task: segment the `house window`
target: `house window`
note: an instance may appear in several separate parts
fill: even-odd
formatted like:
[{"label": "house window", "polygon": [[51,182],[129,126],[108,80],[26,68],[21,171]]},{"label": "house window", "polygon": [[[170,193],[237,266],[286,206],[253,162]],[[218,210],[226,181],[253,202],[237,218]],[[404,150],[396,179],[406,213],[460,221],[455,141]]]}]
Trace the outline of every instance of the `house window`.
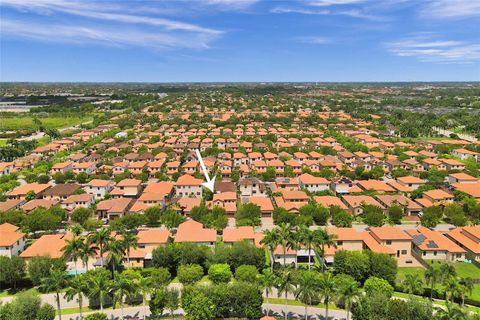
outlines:
[{"label": "house window", "polygon": [[407,254],[407,250],[402,250],[401,253],[403,255]]},{"label": "house window", "polygon": [[343,241],[337,241],[337,245],[339,246],[343,245]]},{"label": "house window", "polygon": [[392,243],[392,241],[391,240],[387,240],[386,243],[387,245],[391,245]]},{"label": "house window", "polygon": [[422,254],[424,256],[426,256],[426,252],[424,250]]},{"label": "house window", "polygon": [[434,251],[434,256],[438,255],[437,254],[437,251]]}]

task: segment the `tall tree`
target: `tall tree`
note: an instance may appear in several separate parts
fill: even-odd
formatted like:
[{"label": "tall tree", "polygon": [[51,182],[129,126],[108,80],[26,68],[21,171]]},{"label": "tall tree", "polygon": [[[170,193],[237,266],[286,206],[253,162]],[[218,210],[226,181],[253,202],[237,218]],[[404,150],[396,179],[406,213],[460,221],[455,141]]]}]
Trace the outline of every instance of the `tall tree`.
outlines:
[{"label": "tall tree", "polygon": [[82,309],[83,307],[83,300],[84,294],[88,294],[88,285],[86,281],[85,276],[82,276],[78,277],[74,277],[68,282],[68,286],[65,292],[65,293],[64,297],[69,301],[70,301],[76,298],[79,306],[79,311],[80,319],[83,319]]},{"label": "tall tree", "polygon": [[152,279],[153,278],[140,276],[137,280],[136,286],[137,286],[138,291],[141,295],[144,309],[144,315],[146,312],[147,300],[147,296],[150,295],[153,289],[152,280]]},{"label": "tall tree", "polygon": [[79,257],[82,262],[84,268],[85,266],[86,271],[88,271],[88,262],[90,258],[95,257],[97,253],[97,249],[89,244],[87,241],[84,241],[81,247],[80,246]]},{"label": "tall tree", "polygon": [[65,245],[62,249],[63,253],[63,257],[67,260],[71,260],[74,262],[75,274],[76,275],[78,275],[77,262],[81,255],[82,248],[84,244],[84,241],[82,237],[74,236],[71,240],[67,240]]},{"label": "tall tree", "polygon": [[465,303],[465,298],[467,295],[471,295],[474,288],[474,284],[472,280],[473,279],[466,277],[468,278],[460,278],[459,282],[458,280],[460,287],[459,294],[462,300],[462,307]]},{"label": "tall tree", "polygon": [[68,276],[66,272],[60,269],[53,269],[49,276],[45,278],[43,278],[40,286],[44,291],[49,292],[55,292],[55,299],[57,304],[57,308],[59,320],[61,320],[61,310],[60,293],[68,284],[67,280]]},{"label": "tall tree", "polygon": [[263,238],[260,243],[269,251],[270,255],[270,262],[271,272],[273,272],[274,266],[274,252],[280,242],[279,239],[278,232],[276,232],[276,228],[272,230],[265,230],[263,236]]},{"label": "tall tree", "polygon": [[333,240],[337,237],[335,236],[337,235],[331,234],[325,229],[320,228],[314,231],[315,242],[314,243],[318,244],[321,257],[322,258],[321,267],[322,272],[324,272],[325,268],[325,263],[324,259],[325,255],[325,247],[327,246],[336,248],[336,242]]},{"label": "tall tree", "polygon": [[350,316],[350,312],[352,307],[354,303],[358,302],[362,296],[362,292],[358,286],[357,282],[353,280],[347,282],[340,286],[338,291],[339,297],[344,303],[345,309],[347,312],[347,316],[346,320],[349,320]]},{"label": "tall tree", "polygon": [[433,299],[433,292],[436,285],[440,279],[441,277],[440,270],[431,266],[428,266],[426,270],[424,272],[424,277],[427,285],[430,285],[430,301],[434,300]]},{"label": "tall tree", "polygon": [[109,244],[108,249],[107,259],[111,265],[112,266],[113,274],[113,275],[115,279],[116,270],[116,266],[119,265],[120,266],[124,255],[125,253],[125,249],[124,244],[122,241],[113,239]]},{"label": "tall tree", "polygon": [[103,304],[105,300],[105,296],[109,293],[111,286],[111,281],[108,270],[103,269],[97,269],[90,273],[87,278],[88,286],[88,295],[90,299],[97,297],[99,298],[100,310],[103,314]]},{"label": "tall tree", "polygon": [[275,274],[269,269],[267,268],[262,271],[262,274],[258,275],[257,275],[259,279],[259,283],[261,287],[265,292],[266,301],[267,309],[267,316],[269,315],[270,311],[269,296],[272,292],[272,288],[275,286],[276,282],[276,278]]},{"label": "tall tree", "polygon": [[304,271],[298,278],[296,282],[296,288],[294,294],[296,299],[297,299],[304,303],[305,320],[309,319],[308,318],[308,306],[313,304],[314,301],[318,298],[317,285],[318,276],[317,272],[311,271]]},{"label": "tall tree", "polygon": [[331,273],[327,272],[322,274],[318,281],[318,286],[319,294],[321,298],[325,304],[325,319],[328,319],[329,303],[336,297],[337,293],[337,286],[336,281],[334,277]]},{"label": "tall tree", "polygon": [[111,290],[114,301],[114,303],[119,303],[121,308],[122,319],[125,319],[124,312],[124,300],[127,298],[132,298],[138,291],[133,281],[123,273],[117,273],[114,278],[113,284]]},{"label": "tall tree", "polygon": [[280,225],[280,226],[276,228],[277,235],[279,240],[279,244],[280,244],[283,250],[283,264],[285,267],[286,263],[286,254],[288,249],[295,248],[296,246],[296,240],[294,236],[293,228],[289,223],[285,223]]},{"label": "tall tree", "polygon": [[278,293],[279,298],[283,292],[284,296],[285,308],[285,320],[287,320],[288,314],[288,293],[294,291],[293,280],[293,275],[291,271],[287,269],[284,269],[279,275],[276,282],[276,286]]},{"label": "tall tree", "polygon": [[299,243],[306,247],[308,250],[308,268],[310,271],[311,267],[311,255],[312,247],[316,246],[318,238],[316,237],[314,232],[307,227],[303,226],[298,230],[297,235]]},{"label": "tall tree", "polygon": [[122,244],[125,249],[127,257],[127,262],[129,268],[130,266],[130,253],[131,249],[134,249],[138,248],[138,236],[132,232],[126,232],[122,233],[122,241],[121,239]]},{"label": "tall tree", "polygon": [[104,254],[108,246],[110,241],[112,238],[109,230],[105,228],[101,228],[101,229],[96,230],[88,236],[88,243],[98,245],[99,250],[101,259],[101,265],[103,268],[104,264]]}]

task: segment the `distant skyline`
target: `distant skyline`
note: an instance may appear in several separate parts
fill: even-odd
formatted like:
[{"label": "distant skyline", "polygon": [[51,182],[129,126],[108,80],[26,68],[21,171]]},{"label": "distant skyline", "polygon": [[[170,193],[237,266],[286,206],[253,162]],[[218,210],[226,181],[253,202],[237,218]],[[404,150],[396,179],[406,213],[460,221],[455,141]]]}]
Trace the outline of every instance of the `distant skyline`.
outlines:
[{"label": "distant skyline", "polygon": [[0,26],[0,81],[69,82],[318,82],[480,81],[480,0],[320,0],[276,1],[261,0],[145,1],[35,0],[0,0],[1,19]]}]

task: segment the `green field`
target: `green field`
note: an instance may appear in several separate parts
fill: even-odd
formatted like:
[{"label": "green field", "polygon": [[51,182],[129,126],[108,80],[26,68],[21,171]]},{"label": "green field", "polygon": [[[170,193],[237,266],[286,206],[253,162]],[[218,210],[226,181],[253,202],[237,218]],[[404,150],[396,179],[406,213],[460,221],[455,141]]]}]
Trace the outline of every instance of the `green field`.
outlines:
[{"label": "green field", "polygon": [[[480,269],[473,264],[459,262],[454,264],[458,277],[480,278]],[[405,278],[407,274],[418,274],[421,279],[424,279],[424,268],[408,267],[399,267],[397,274],[397,282],[401,283]],[[480,301],[480,284],[475,284],[472,293],[469,297],[474,300]],[[437,261],[431,260],[426,260],[428,263],[434,265],[432,266],[437,267],[441,264]],[[437,287],[441,287],[441,285],[437,285]]]},{"label": "green field", "polygon": [[[56,116],[54,117],[38,118],[46,128],[60,128],[72,126],[80,124],[88,121],[92,119],[86,116],[68,117],[60,117]],[[28,116],[21,116],[17,117],[5,117],[0,120],[0,130],[9,130],[36,129],[36,126],[33,122],[34,117]]]}]

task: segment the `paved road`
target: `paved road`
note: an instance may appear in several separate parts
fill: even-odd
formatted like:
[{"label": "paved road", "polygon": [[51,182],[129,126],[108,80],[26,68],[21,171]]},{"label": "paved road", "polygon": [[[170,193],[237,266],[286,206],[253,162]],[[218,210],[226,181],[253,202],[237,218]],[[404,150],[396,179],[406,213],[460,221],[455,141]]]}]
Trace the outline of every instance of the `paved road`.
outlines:
[{"label": "paved road", "polygon": [[[124,309],[124,314],[126,319],[144,319],[142,318],[151,314],[148,308],[140,307],[130,307]],[[288,306],[287,310],[286,308],[288,319],[304,319],[304,307],[298,306]],[[308,310],[309,320],[324,320],[325,310],[318,308],[310,307]],[[270,306],[270,315],[274,316],[278,319],[284,319],[285,313],[285,306],[276,304]],[[346,319],[346,312],[343,310],[329,310],[329,320],[337,320]],[[122,312],[119,308],[114,310],[110,309],[104,311],[111,320],[120,320],[122,317]],[[79,314],[63,315],[61,320],[79,320],[80,318]],[[183,310],[181,308],[174,313],[179,315],[183,314]],[[264,314],[266,314],[267,306],[263,304]],[[169,314],[166,311],[165,314]]]}]

